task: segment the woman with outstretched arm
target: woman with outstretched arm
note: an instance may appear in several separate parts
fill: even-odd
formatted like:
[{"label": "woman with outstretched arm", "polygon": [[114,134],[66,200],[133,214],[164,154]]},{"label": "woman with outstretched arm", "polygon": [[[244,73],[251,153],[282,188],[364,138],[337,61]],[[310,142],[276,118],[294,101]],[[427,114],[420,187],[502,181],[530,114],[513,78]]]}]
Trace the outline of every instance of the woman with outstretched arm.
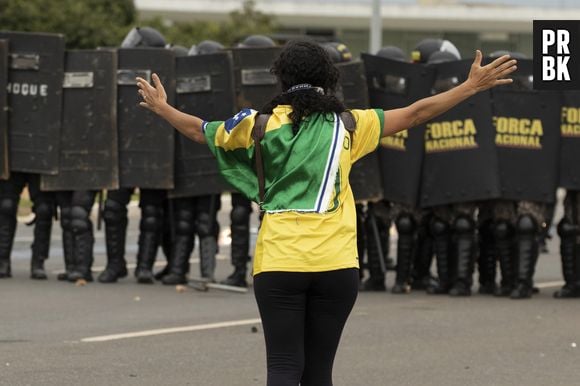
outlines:
[{"label": "woman with outstretched arm", "polygon": [[[221,174],[239,191],[260,204],[265,214],[259,231],[254,258],[254,290],[264,329],[267,357],[267,386],[331,386],[333,362],[343,328],[356,299],[358,286],[358,267],[355,205],[348,177],[353,163],[378,147],[380,138],[417,126],[441,114],[480,91],[511,82],[506,77],[516,69],[516,61],[505,55],[482,67],[482,53],[478,50],[467,81],[449,91],[420,100],[406,107],[386,111],[375,109],[349,111],[355,123],[354,131],[347,130],[341,116],[347,109],[332,93],[337,85],[339,74],[324,50],[315,43],[300,41],[288,43],[271,69],[285,91],[276,97],[259,112],[245,108],[226,122],[206,122],[202,118],[183,113],[167,104],[165,91],[157,75],[153,74],[153,85],[137,77],[139,92],[143,98],[141,105],[159,115],[192,140],[207,144],[217,159]],[[264,201],[259,199],[252,131],[259,113],[269,115],[261,145],[265,185]]]}]

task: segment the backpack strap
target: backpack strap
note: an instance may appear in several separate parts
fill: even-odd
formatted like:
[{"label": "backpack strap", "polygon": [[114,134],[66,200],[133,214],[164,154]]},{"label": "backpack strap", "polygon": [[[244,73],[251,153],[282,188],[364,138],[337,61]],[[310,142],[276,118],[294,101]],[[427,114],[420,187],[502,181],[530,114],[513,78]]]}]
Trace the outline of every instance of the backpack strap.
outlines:
[{"label": "backpack strap", "polygon": [[340,118],[343,122],[345,126],[345,129],[352,134],[356,129],[356,122],[353,115],[350,111],[345,111],[340,114]]},{"label": "backpack strap", "polygon": [[252,131],[252,137],[254,140],[254,147],[255,155],[256,171],[258,179],[259,197],[259,202],[260,208],[264,201],[265,195],[265,184],[264,165],[262,155],[261,141],[265,134],[265,129],[268,121],[272,114],[258,114],[255,121]]}]

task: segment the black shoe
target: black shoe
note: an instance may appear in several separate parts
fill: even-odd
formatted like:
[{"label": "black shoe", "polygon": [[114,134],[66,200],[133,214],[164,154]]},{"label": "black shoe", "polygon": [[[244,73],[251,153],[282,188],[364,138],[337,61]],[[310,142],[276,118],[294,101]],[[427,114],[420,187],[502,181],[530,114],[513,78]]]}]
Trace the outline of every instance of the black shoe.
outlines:
[{"label": "black shoe", "polygon": [[496,293],[497,289],[497,287],[495,283],[486,283],[479,286],[478,293],[484,295],[493,295]]},{"label": "black shoe", "polygon": [[360,291],[365,292],[384,292],[387,290],[385,285],[384,278],[379,279],[375,278],[368,278],[362,282],[359,288]]},{"label": "black shoe", "polygon": [[471,296],[471,288],[465,284],[461,282],[457,282],[449,292],[449,295],[455,297],[462,297]]},{"label": "black shoe", "polygon": [[0,279],[4,278],[8,278],[12,277],[11,272],[11,265],[9,260],[2,260],[4,259],[0,260]]},{"label": "black shoe", "polygon": [[106,269],[99,274],[98,279],[99,283],[115,283],[119,279],[127,277],[128,273],[126,266],[120,267],[106,267]]},{"label": "black shoe", "polygon": [[156,273],[154,275],[155,280],[160,281],[162,281],[163,277],[164,277],[169,274],[170,270],[169,264],[170,263],[166,264],[164,268]]},{"label": "black shoe", "polygon": [[512,299],[527,299],[532,297],[533,291],[533,287],[530,286],[524,283],[520,283],[513,289],[510,295],[511,300]]},{"label": "black shoe", "polygon": [[136,269],[135,274],[136,279],[138,284],[154,284],[154,276],[152,271],[148,269],[142,267]]},{"label": "black shoe", "polygon": [[44,268],[44,259],[42,258],[33,258],[31,261],[31,271],[30,278],[34,280],[46,280],[47,276],[46,272]]},{"label": "black shoe", "polygon": [[580,287],[572,285],[564,285],[561,289],[557,291],[553,294],[554,298],[580,298]]},{"label": "black shoe", "polygon": [[232,286],[247,288],[248,284],[246,280],[246,270],[245,265],[243,268],[239,267],[240,268],[236,267],[233,273],[228,276],[225,280],[221,281],[221,284]]},{"label": "black shoe", "polygon": [[392,294],[409,294],[411,291],[411,286],[405,283],[401,284],[396,283],[392,288],[391,291]]},{"label": "black shoe", "polygon": [[513,290],[513,287],[511,286],[501,286],[501,285],[497,287],[494,292],[493,295],[497,297],[509,297]]},{"label": "black shoe", "polygon": [[187,279],[185,275],[181,275],[174,273],[168,273],[168,274],[162,277],[161,282],[165,285],[172,285],[187,284]]}]

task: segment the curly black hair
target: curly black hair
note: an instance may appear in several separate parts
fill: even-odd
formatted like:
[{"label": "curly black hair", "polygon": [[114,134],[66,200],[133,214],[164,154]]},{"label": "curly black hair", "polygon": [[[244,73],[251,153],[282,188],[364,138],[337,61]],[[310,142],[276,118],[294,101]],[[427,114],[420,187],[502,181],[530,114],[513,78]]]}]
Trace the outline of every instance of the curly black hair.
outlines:
[{"label": "curly black hair", "polygon": [[260,110],[264,114],[271,114],[274,108],[279,105],[291,105],[293,110],[289,116],[293,123],[293,132],[297,132],[303,119],[314,113],[343,113],[346,109],[344,104],[333,95],[339,80],[339,72],[332,62],[326,51],[318,44],[308,41],[289,41],[274,64],[271,71],[278,79],[284,91],[298,84],[310,84],[314,87],[321,87],[324,91],[324,96],[313,89],[300,90],[289,93],[284,92],[274,98]]}]

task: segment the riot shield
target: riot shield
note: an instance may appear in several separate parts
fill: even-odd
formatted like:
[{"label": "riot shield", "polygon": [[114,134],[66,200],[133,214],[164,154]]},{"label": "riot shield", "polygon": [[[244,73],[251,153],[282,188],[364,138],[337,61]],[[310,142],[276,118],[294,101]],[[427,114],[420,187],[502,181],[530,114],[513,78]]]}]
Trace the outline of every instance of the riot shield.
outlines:
[{"label": "riot shield", "polygon": [[[371,106],[387,110],[406,106],[428,95],[435,76],[434,68],[421,65],[397,61],[363,53],[362,58],[364,62]],[[424,127],[418,127],[382,139],[380,148],[378,152],[379,156],[382,176],[384,198],[395,203],[402,203],[414,206],[418,204],[423,156],[424,140]]]},{"label": "riot shield", "polygon": [[580,91],[566,91],[563,95],[563,104],[561,112],[561,121],[560,160],[560,179],[559,186],[563,187],[567,189],[580,190],[580,168],[577,166],[580,165]]},{"label": "riot shield", "polygon": [[[476,94],[447,112],[427,123],[425,129],[424,160],[422,174],[420,205],[426,207],[491,199],[500,196],[500,183],[497,156],[495,149],[490,95],[487,91]],[[472,60],[446,62],[433,65],[437,74],[433,86],[432,93],[442,92],[465,80],[469,71]]]},{"label": "riot shield", "polygon": [[278,56],[281,51],[281,47],[266,47],[262,48],[236,48],[231,50],[233,57],[236,97],[236,109],[251,108],[259,110],[275,96],[280,92],[280,87],[275,76],[270,73],[270,69],[274,61]]},{"label": "riot shield", "polygon": [[56,174],[58,170],[58,152],[61,123],[62,89],[65,45],[63,36],[56,34],[0,31],[0,39],[9,39],[9,72],[7,85],[9,112],[8,117],[10,170],[14,171],[47,174]]},{"label": "riot shield", "polygon": [[130,48],[118,50],[117,93],[118,102],[117,109],[118,142],[119,146],[119,177],[120,187],[135,187],[151,189],[171,189],[174,185],[174,129],[166,122],[153,113],[139,106],[141,98],[138,93],[135,78],[139,76],[150,81],[152,73],[158,73],[167,93],[169,103],[173,104],[175,92],[174,61],[174,55],[171,50],[160,48]]},{"label": "riot shield", "polygon": [[41,186],[42,190],[94,190],[118,188],[118,161],[116,115],[116,79],[117,59],[116,52],[111,50],[75,50],[66,52],[64,81],[63,86],[63,109],[60,142],[59,173],[53,176],[41,176]]},{"label": "riot shield", "polygon": [[[235,99],[233,79],[233,70],[231,54],[227,51],[208,55],[190,56],[176,58],[176,103],[179,110],[197,115],[208,121],[225,120],[232,116],[235,112]],[[198,144],[177,132],[175,150],[175,188],[169,193],[171,197],[182,197],[218,194],[230,188],[220,174],[216,160],[206,145]]]},{"label": "riot shield", "polygon": [[514,80],[513,85],[497,87],[492,90],[495,133],[501,183],[501,198],[513,200],[527,200],[548,203],[554,202],[558,181],[561,110],[561,94],[556,92],[532,90],[533,65],[531,60],[518,60],[518,70],[511,75]]},{"label": "riot shield", "polygon": [[[382,187],[378,155],[375,151],[362,158],[355,163],[352,168],[349,177],[350,184],[354,197],[356,201],[376,201],[383,198]],[[341,99],[348,109],[364,109],[369,108],[368,91],[366,86],[367,82],[365,76],[363,63],[360,61],[352,61],[350,62],[335,64],[340,73],[340,79],[336,92],[336,96]]]},{"label": "riot shield", "polygon": [[9,179],[9,172],[8,131],[6,111],[7,111],[7,96],[6,89],[8,77],[8,62],[7,58],[8,52],[8,40],[0,40],[0,150],[1,154],[0,159],[0,179]]}]

